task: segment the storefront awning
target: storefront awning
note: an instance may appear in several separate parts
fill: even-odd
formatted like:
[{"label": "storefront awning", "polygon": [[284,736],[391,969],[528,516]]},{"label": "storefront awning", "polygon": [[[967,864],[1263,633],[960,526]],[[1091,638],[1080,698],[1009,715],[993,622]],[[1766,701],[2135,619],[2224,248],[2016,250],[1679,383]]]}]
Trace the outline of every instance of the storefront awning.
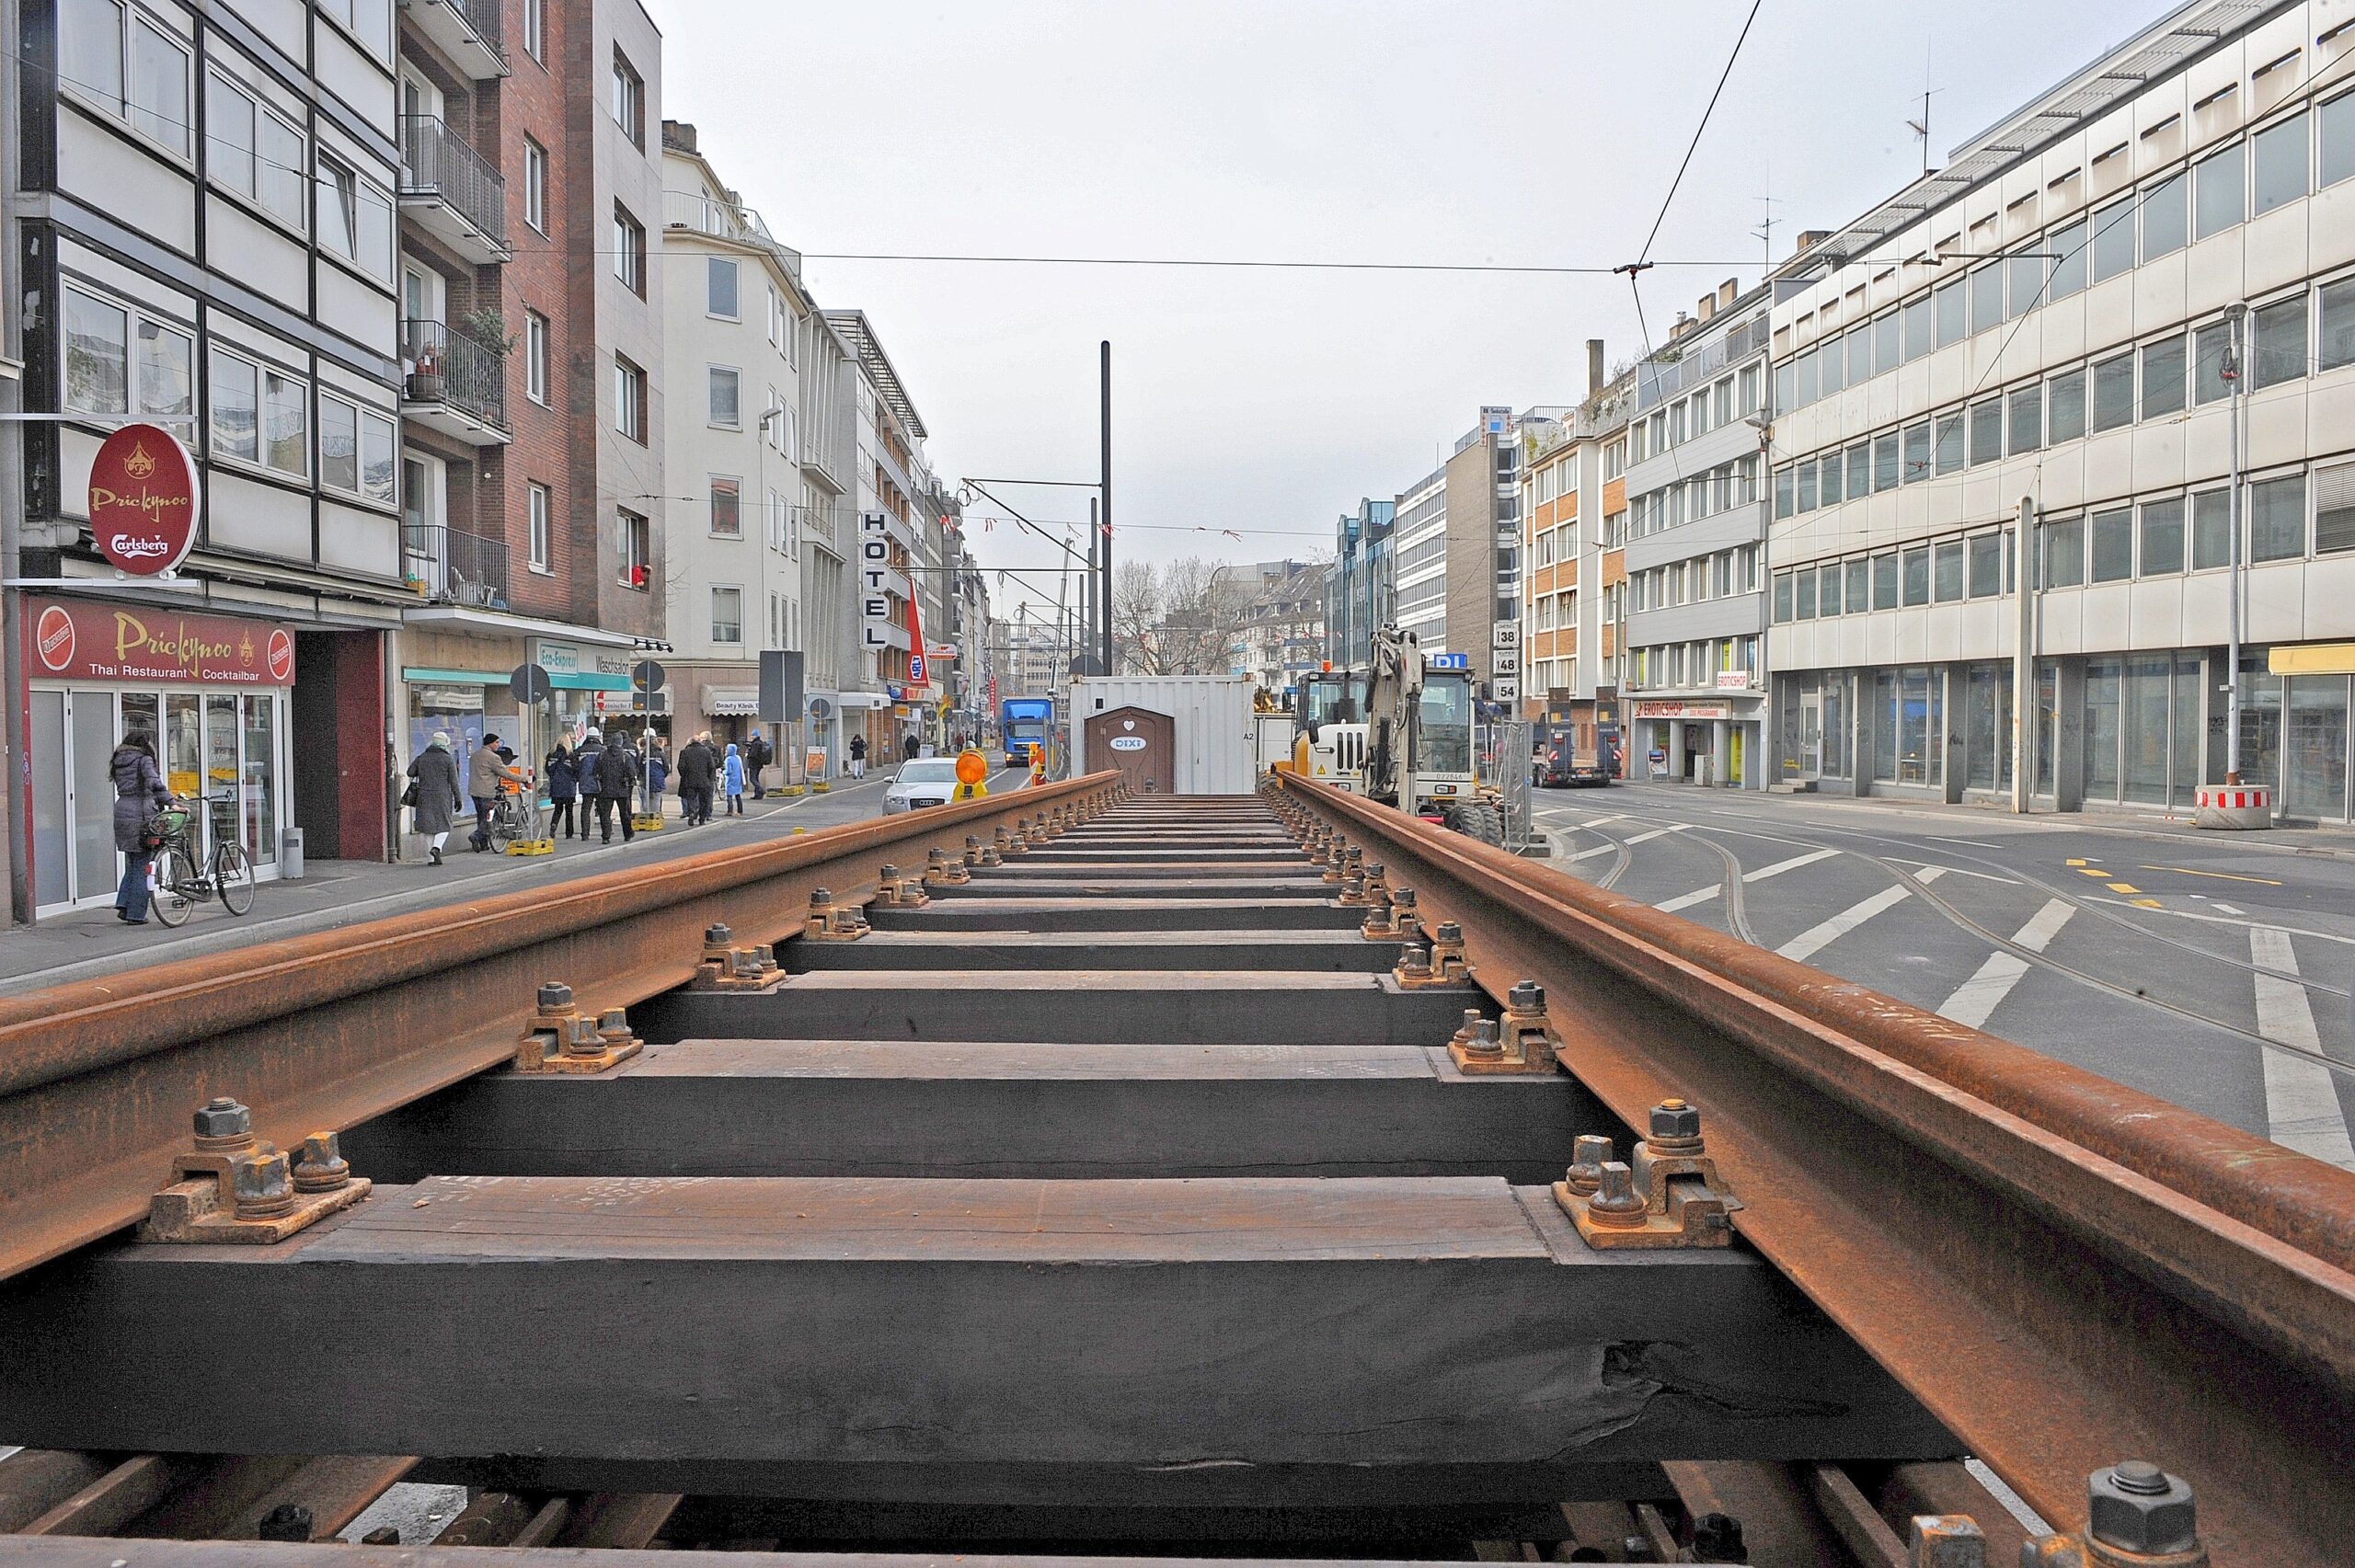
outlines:
[{"label": "storefront awning", "polygon": [[593,672],[564,672],[549,671],[549,684],[553,689],[616,692],[629,692],[632,688],[632,681],[628,676]]},{"label": "storefront awning", "polygon": [[468,670],[422,667],[403,667],[402,678],[406,682],[447,685],[506,685],[511,679],[511,671]]}]

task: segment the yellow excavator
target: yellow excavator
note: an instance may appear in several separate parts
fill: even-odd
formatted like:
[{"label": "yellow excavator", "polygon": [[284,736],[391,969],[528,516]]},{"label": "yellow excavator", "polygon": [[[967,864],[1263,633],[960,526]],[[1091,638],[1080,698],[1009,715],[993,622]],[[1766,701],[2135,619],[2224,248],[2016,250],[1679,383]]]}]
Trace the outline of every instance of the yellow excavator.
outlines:
[{"label": "yellow excavator", "polygon": [[1503,818],[1499,793],[1476,777],[1473,736],[1475,696],[1470,670],[1430,667],[1414,634],[1385,624],[1374,635],[1370,664],[1359,670],[1309,672],[1298,682],[1293,770],[1304,775],[1417,814],[1487,843],[1503,843]]}]

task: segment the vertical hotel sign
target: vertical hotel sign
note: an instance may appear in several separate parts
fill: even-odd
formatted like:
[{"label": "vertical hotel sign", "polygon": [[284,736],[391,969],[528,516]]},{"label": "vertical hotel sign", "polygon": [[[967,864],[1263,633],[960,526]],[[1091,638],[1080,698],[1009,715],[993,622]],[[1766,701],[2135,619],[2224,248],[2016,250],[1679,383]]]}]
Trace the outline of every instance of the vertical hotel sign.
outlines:
[{"label": "vertical hotel sign", "polygon": [[888,520],[883,512],[861,513],[862,639],[864,647],[879,655],[890,646],[886,629],[890,623],[888,589],[890,580]]}]

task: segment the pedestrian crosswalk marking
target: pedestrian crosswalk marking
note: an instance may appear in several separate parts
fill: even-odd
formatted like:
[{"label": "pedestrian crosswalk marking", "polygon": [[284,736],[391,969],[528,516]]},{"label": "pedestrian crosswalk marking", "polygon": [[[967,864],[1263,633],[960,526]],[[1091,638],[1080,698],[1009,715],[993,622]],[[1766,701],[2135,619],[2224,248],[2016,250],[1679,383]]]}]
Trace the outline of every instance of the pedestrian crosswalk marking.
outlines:
[{"label": "pedestrian crosswalk marking", "polygon": [[[2262,1051],[2269,1136],[2273,1141],[2347,1169],[2355,1169],[2355,1150],[2331,1072],[2318,1062],[2289,1050]],[[2257,1033],[2303,1052],[2323,1053],[2319,1035],[2305,988],[2288,977],[2301,972],[2290,932],[2275,927],[2255,926],[2249,931],[2251,960],[2259,968],[2254,977]]]},{"label": "pedestrian crosswalk marking", "polygon": [[1753,883],[1772,877],[1785,872],[1832,858],[1842,852],[1834,849],[1825,849],[1797,856],[1746,873],[1742,879],[1746,883]]},{"label": "pedestrian crosswalk marking", "polygon": [[1715,898],[1724,890],[1721,883],[1707,886],[1658,903],[1653,907],[1665,912],[1675,912]]},{"label": "pedestrian crosswalk marking", "polygon": [[[2012,953],[2000,950],[1990,955],[1977,972],[1956,990],[1936,1011],[1942,1016],[1973,1028],[1983,1027],[1994,1010],[2005,1001],[2029,967],[2028,961]],[[2074,912],[2074,906],[2061,898],[2051,898],[2014,935],[2013,943],[2032,952],[2042,952]]]},{"label": "pedestrian crosswalk marking", "polygon": [[1800,933],[1776,949],[1781,956],[1803,962],[1839,937],[1849,933],[1910,897],[1909,889],[1901,885],[1886,888]]}]

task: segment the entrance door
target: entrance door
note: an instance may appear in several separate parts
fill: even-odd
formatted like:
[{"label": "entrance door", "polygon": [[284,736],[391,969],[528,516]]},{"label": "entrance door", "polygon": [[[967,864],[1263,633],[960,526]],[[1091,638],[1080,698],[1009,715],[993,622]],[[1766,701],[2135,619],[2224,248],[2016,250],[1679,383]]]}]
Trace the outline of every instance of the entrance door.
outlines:
[{"label": "entrance door", "polygon": [[1171,716],[1135,707],[1122,707],[1091,716],[1086,722],[1085,741],[1091,772],[1111,767],[1119,769],[1132,792],[1139,795],[1173,793],[1175,782],[1174,722]]},{"label": "entrance door", "polygon": [[1818,779],[1821,773],[1822,699],[1820,690],[1802,690],[1799,701],[1798,775],[1805,779]]}]

